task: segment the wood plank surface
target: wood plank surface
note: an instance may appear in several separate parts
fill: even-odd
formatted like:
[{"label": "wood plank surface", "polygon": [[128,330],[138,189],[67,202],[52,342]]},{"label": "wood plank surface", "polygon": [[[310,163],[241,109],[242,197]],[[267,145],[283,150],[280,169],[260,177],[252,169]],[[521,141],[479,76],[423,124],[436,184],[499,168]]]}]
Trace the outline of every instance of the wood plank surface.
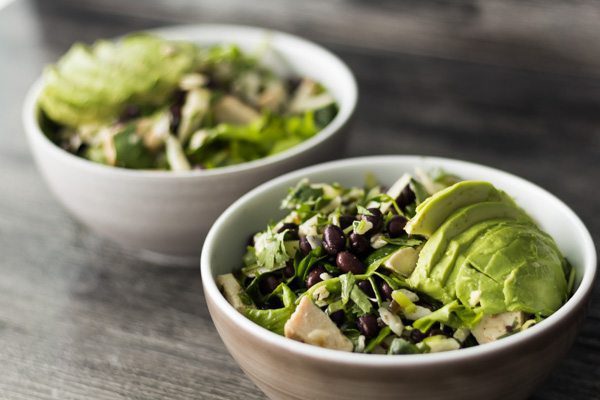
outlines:
[{"label": "wood plank surface", "polygon": [[[258,25],[290,31],[321,43],[342,57],[356,73],[360,88],[360,101],[355,125],[343,155],[398,154],[424,154],[466,159],[505,169],[541,185],[565,201],[583,218],[598,244],[600,232],[600,4],[593,1],[495,1],[304,0],[134,1],[114,0],[18,0],[0,11],[0,220],[0,399],[264,399],[262,393],[247,379],[228,354],[211,323],[204,300],[198,269],[147,264],[130,252],[100,238],[75,222],[54,200],[34,166],[23,134],[20,113],[25,91],[46,63],[56,60],[74,41],[91,41],[132,31],[179,23],[225,22]],[[589,316],[569,356],[532,398],[537,400],[600,399],[600,292],[596,290]]]}]

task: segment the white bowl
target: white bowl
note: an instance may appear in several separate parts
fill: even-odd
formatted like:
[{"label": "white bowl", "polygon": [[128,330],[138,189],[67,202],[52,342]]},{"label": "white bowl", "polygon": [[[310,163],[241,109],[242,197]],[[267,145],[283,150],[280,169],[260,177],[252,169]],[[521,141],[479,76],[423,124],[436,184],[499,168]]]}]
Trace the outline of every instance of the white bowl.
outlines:
[{"label": "white bowl", "polygon": [[[413,400],[428,399],[460,400],[481,399],[526,399],[566,354],[575,337],[589,301],[596,270],[596,253],[591,236],[579,218],[561,201],[543,189],[518,177],[492,168],[466,162],[440,158],[411,156],[381,156],[350,159],[322,164],[290,173],[262,185],[239,199],[220,216],[206,238],[201,259],[201,268],[204,290],[211,316],[221,337],[232,355],[247,375],[272,399],[409,399]],[[248,234],[265,228],[266,223],[281,216],[279,204],[287,189],[306,176],[314,182],[338,182],[344,185],[362,185],[366,172],[372,172],[385,184],[392,184],[403,172],[412,172],[416,166],[426,170],[439,167],[467,179],[480,179],[489,181],[508,192],[556,241],[559,247],[575,268],[577,290],[564,306],[544,321],[526,331],[489,344],[443,353],[394,356],[351,353],[324,349],[291,340],[275,334],[255,324],[236,311],[220,293],[215,283],[216,276],[239,268]]]},{"label": "white bowl", "polygon": [[172,39],[190,40],[199,44],[235,43],[245,50],[251,50],[263,45],[266,39],[298,75],[311,77],[325,85],[338,102],[339,112],[333,121],[315,136],[284,152],[265,158],[233,166],[210,170],[182,172],[129,170],[101,165],[70,154],[52,143],[41,131],[38,122],[37,100],[43,85],[41,78],[31,88],[24,103],[23,119],[28,139],[39,169],[56,197],[76,218],[95,231],[126,247],[147,250],[155,253],[198,258],[204,236],[217,216],[233,201],[260,183],[290,170],[333,158],[342,146],[343,133],[347,128],[357,103],[357,87],[354,76],[341,60],[320,46],[295,36],[259,28],[229,25],[199,25],[165,28],[151,32]]}]

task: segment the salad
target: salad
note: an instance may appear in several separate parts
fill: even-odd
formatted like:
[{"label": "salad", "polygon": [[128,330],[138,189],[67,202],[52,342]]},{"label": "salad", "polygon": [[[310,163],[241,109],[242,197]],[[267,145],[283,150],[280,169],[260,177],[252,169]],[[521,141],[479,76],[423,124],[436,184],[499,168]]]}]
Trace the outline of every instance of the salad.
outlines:
[{"label": "salad", "polygon": [[280,207],[288,214],[251,237],[239,271],[217,277],[217,283],[227,300],[249,319],[271,331],[305,343],[337,350],[390,355],[426,353],[453,350],[488,343],[525,330],[555,312],[568,298],[574,286],[574,271],[549,235],[540,230],[533,220],[505,193],[487,182],[467,180],[439,171],[428,174],[420,170],[413,176],[406,173],[386,189],[369,176],[364,187],[344,187],[338,184],[312,183],[305,179],[289,190]]},{"label": "salad", "polygon": [[[252,54],[245,53],[233,44],[202,47],[190,42],[171,41],[147,34],[133,34],[116,42],[100,40],[91,46],[76,44],[54,65],[47,67],[44,74],[44,86],[39,98],[40,124],[46,135],[63,149],[94,162],[131,169],[161,169],[174,170],[209,169],[237,164],[269,156],[290,148],[313,136],[333,120],[338,111],[336,101],[321,84],[307,77],[286,76],[275,71],[284,69],[285,62],[267,45]],[[276,60],[271,69],[261,60]]]}]

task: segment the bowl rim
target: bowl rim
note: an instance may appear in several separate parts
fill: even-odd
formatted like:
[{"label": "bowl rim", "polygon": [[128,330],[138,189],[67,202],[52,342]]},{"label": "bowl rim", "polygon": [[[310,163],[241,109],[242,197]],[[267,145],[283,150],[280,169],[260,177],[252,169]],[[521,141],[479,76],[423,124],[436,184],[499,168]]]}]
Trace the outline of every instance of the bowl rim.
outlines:
[{"label": "bowl rim", "polygon": [[302,37],[281,31],[256,26],[229,24],[184,24],[159,27],[142,31],[168,38],[191,36],[190,41],[198,40],[198,36],[204,35],[209,36],[216,31],[227,31],[231,35],[242,38],[247,35],[261,35],[298,44],[313,51],[321,58],[327,59],[336,70],[338,75],[344,79],[349,91],[349,95],[338,99],[339,111],[333,120],[326,126],[310,138],[282,152],[255,160],[235,165],[205,170],[177,171],[149,170],[137,170],[104,165],[77,156],[61,148],[52,142],[42,131],[37,121],[37,100],[43,88],[43,75],[39,76],[29,88],[22,109],[22,120],[29,140],[37,139],[43,148],[73,166],[104,174],[111,174],[139,178],[154,178],[158,179],[179,178],[215,177],[242,172],[251,172],[262,168],[266,168],[297,156],[320,145],[324,141],[332,137],[347,125],[353,116],[358,102],[358,87],[356,79],[348,65],[339,57],[331,51],[316,43]]},{"label": "bowl rim", "polygon": [[[204,293],[224,316],[247,333],[281,351],[287,351],[297,355],[331,363],[350,364],[372,368],[411,366],[426,366],[442,362],[449,363],[497,354],[534,339],[547,330],[557,326],[569,314],[585,304],[593,288],[597,266],[596,251],[592,237],[580,218],[563,202],[551,193],[537,185],[513,174],[492,167],[470,162],[448,158],[411,155],[392,156],[383,155],[351,158],[324,163],[291,172],[266,182],[244,195],[226,209],[213,225],[205,240],[201,256],[200,264]],[[260,196],[283,182],[302,178],[306,174],[341,167],[349,167],[358,162],[364,163],[395,160],[408,162],[416,165],[424,160],[442,165],[450,170],[454,166],[476,168],[482,172],[490,172],[526,185],[547,197],[547,201],[567,218],[577,231],[583,244],[584,251],[583,258],[584,262],[582,279],[576,291],[563,306],[549,317],[525,331],[488,344],[447,352],[409,355],[398,357],[391,357],[384,355],[343,352],[310,345],[289,339],[271,332],[248,319],[231,306],[218,289],[212,271],[210,262],[216,242],[215,238],[227,223],[230,216],[234,211],[252,198]]]}]

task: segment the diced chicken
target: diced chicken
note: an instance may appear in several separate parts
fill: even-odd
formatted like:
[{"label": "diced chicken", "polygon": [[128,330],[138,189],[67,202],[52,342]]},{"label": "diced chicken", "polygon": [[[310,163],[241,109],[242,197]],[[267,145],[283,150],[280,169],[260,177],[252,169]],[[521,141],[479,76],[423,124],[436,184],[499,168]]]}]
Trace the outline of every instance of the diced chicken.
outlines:
[{"label": "diced chicken", "polygon": [[411,247],[405,247],[398,250],[391,255],[384,263],[384,267],[389,269],[403,276],[408,277],[412,273],[416,266],[421,248],[423,247],[421,246],[415,248]]},{"label": "diced chicken", "polygon": [[498,314],[484,316],[478,324],[471,332],[479,344],[489,343],[496,340],[502,336],[522,326],[525,319],[523,312],[505,312]]},{"label": "diced chicken", "polygon": [[308,296],[304,296],[296,309],[284,326],[284,333],[286,337],[306,343],[326,348],[351,352],[353,349],[353,343],[346,337],[342,333],[326,314],[315,305]]},{"label": "diced chicken", "polygon": [[224,96],[214,107],[215,116],[218,122],[240,125],[245,125],[254,122],[260,118],[260,114],[251,107],[245,104],[234,96]]},{"label": "diced chicken", "polygon": [[287,99],[287,93],[284,86],[281,81],[274,81],[267,85],[266,89],[262,92],[258,99],[258,107],[272,110],[278,110]]},{"label": "diced chicken", "polygon": [[217,276],[216,281],[217,285],[229,303],[237,310],[241,312],[247,307],[243,302],[240,295],[243,293],[243,289],[232,273]]},{"label": "diced chicken", "polygon": [[209,109],[211,95],[209,91],[202,88],[192,90],[187,93],[185,102],[181,111],[181,122],[178,129],[178,137],[181,142],[185,143],[189,137],[198,127]]}]

